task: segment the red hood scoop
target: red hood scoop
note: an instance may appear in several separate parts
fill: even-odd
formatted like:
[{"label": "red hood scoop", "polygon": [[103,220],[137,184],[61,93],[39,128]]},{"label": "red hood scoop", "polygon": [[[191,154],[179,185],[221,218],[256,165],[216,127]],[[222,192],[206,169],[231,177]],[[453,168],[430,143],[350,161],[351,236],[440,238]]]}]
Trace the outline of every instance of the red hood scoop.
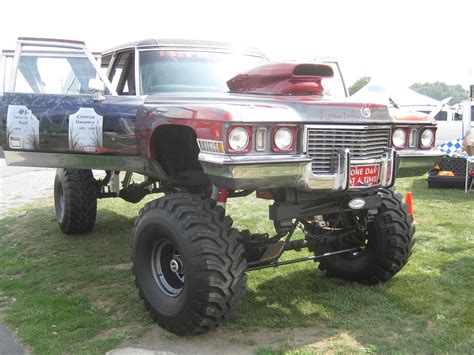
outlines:
[{"label": "red hood scoop", "polygon": [[295,63],[270,63],[252,69],[246,72],[240,74],[229,80],[227,83],[231,93],[261,94],[276,95],[323,95],[325,91],[320,81],[324,78],[332,78],[334,74],[332,69],[329,65],[306,63],[301,64]]}]

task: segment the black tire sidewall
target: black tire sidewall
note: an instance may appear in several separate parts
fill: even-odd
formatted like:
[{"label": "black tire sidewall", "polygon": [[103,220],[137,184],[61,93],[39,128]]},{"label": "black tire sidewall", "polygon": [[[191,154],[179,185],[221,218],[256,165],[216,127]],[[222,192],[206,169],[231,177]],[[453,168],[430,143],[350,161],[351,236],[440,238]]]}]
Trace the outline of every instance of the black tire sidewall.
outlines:
[{"label": "black tire sidewall", "polygon": [[[180,236],[183,232],[178,229],[177,224],[174,224],[172,218],[163,218],[162,214],[157,213],[151,209],[146,215],[142,217],[140,224],[136,229],[134,236],[133,251],[134,268],[135,274],[142,287],[142,291],[146,300],[150,303],[151,307],[163,318],[167,318],[171,321],[180,317],[180,314],[184,314],[189,304],[188,300],[193,289],[193,277],[191,261],[188,249]],[[180,294],[174,297],[165,294],[160,288],[154,278],[151,266],[152,258],[154,247],[160,239],[165,239],[173,243],[178,250],[182,258],[185,270],[185,282]]]},{"label": "black tire sidewall", "polygon": [[[54,192],[55,212],[58,223],[62,231],[66,234],[83,234],[91,232],[95,226],[97,210],[97,183],[94,178],[91,170],[63,169],[57,169],[54,184]],[[61,194],[63,204],[60,206]]]},{"label": "black tire sidewall", "polygon": [[[342,254],[325,257],[319,260],[319,268],[325,271],[330,275],[350,281],[355,281],[367,284],[372,284],[389,280],[406,264],[411,254],[414,241],[413,236],[415,229],[412,224],[413,218],[407,212],[407,206],[403,203],[400,195],[391,190],[381,189],[382,205],[377,209],[377,213],[368,225],[367,247],[360,255],[353,257]],[[311,249],[318,255],[343,249],[348,246],[328,245],[324,247]]]}]

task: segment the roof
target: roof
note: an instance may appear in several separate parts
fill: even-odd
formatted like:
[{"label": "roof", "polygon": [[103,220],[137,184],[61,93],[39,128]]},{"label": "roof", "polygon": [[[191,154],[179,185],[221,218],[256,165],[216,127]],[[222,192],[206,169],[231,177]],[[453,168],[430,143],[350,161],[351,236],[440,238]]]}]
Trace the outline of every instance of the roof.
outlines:
[{"label": "roof", "polygon": [[213,49],[229,51],[235,50],[237,48],[244,52],[266,57],[266,55],[255,47],[248,46],[243,48],[239,47],[234,44],[226,42],[211,41],[205,40],[179,39],[146,39],[144,40],[136,41],[117,46],[106,50],[101,53],[104,55],[123,49],[138,47],[139,48],[162,47],[174,47],[180,48],[187,47],[203,49]]}]

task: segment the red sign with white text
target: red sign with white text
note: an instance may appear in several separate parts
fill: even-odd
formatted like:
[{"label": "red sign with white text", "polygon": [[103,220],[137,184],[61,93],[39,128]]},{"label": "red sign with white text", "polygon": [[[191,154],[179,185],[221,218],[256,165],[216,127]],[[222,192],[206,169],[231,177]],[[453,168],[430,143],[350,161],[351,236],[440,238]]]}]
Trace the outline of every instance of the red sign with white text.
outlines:
[{"label": "red sign with white text", "polygon": [[350,187],[355,187],[370,186],[379,184],[380,164],[372,164],[370,165],[355,165],[350,167]]}]

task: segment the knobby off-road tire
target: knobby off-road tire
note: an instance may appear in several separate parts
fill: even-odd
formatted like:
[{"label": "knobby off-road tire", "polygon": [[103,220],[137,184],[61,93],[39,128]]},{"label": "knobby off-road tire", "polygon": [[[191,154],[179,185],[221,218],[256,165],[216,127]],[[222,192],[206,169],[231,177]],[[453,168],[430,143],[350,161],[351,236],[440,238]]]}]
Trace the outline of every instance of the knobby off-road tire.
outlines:
[{"label": "knobby off-road tire", "polygon": [[[407,213],[407,205],[402,202],[401,196],[390,190],[382,189],[378,192],[382,195],[382,204],[379,208],[373,221],[367,225],[368,231],[365,249],[360,252],[341,254],[319,259],[319,269],[325,271],[330,276],[338,277],[346,280],[359,282],[367,284],[374,284],[391,279],[407,262],[411,254],[414,241],[413,237],[415,229],[412,223],[413,217]],[[322,254],[344,248],[344,246],[326,246],[315,251],[315,254]]]},{"label": "knobby off-road tire", "polygon": [[54,185],[54,191],[55,209],[57,220],[62,231],[66,234],[82,234],[91,232],[95,225],[97,210],[97,183],[94,178],[91,170],[57,169]]},{"label": "knobby off-road tire", "polygon": [[146,204],[137,217],[132,234],[132,257],[135,282],[145,306],[155,321],[162,327],[178,335],[190,335],[202,333],[214,328],[231,317],[240,305],[245,291],[246,277],[246,263],[243,246],[239,239],[240,235],[237,230],[231,228],[232,218],[224,216],[224,209],[217,206],[213,200],[186,193],[170,194]]}]

